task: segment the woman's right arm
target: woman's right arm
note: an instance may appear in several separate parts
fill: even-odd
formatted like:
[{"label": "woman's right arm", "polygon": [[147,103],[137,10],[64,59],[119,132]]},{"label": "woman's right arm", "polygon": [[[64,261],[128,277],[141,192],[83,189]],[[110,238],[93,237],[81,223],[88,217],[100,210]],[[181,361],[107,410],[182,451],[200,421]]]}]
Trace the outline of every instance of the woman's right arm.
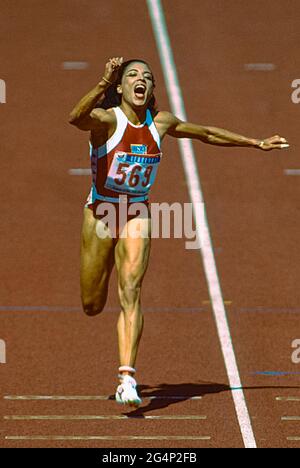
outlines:
[{"label": "woman's right arm", "polygon": [[103,99],[105,91],[110,85],[109,82],[113,83],[117,76],[117,71],[122,64],[123,58],[111,58],[105,67],[105,72],[100,82],[88,93],[79,101],[71,112],[69,118],[69,123],[77,127],[82,130],[91,130],[103,127],[110,123],[111,115],[105,110],[99,108],[95,109],[96,104]]}]

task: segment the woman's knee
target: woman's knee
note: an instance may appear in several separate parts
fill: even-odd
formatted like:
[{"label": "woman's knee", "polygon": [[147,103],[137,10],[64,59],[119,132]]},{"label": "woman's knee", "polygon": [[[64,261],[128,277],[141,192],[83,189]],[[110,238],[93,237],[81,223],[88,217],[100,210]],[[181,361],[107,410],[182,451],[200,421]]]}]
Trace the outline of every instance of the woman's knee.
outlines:
[{"label": "woman's knee", "polygon": [[126,279],[122,279],[119,285],[119,295],[121,306],[124,308],[132,306],[139,302],[141,293],[141,280],[137,280],[135,277],[130,277]]},{"label": "woman's knee", "polygon": [[94,300],[82,298],[82,305],[84,313],[88,316],[95,316],[100,314],[103,310],[105,306],[106,302],[106,297],[99,300]]}]

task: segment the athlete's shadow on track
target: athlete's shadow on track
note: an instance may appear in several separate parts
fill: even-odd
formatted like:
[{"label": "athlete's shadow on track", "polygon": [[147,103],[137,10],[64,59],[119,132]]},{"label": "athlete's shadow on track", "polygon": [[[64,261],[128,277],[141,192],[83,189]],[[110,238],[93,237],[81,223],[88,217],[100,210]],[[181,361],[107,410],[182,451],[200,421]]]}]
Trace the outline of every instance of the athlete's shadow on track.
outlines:
[{"label": "athlete's shadow on track", "polygon": [[[126,416],[134,418],[143,418],[145,413],[169,407],[171,405],[185,401],[195,397],[202,397],[209,394],[215,394],[223,392],[230,391],[230,387],[228,385],[210,382],[174,384],[160,384],[159,386],[153,387],[145,385],[139,385],[139,391],[142,398],[151,398],[149,404],[146,406],[141,407],[128,413],[124,413]],[[260,387],[243,387],[243,390],[278,389],[299,389],[300,387],[272,386],[262,386]]]},{"label": "athlete's shadow on track", "polygon": [[194,397],[201,397],[207,394],[224,392],[230,389],[228,385],[206,382],[190,384],[192,383],[173,384],[160,384],[159,386],[153,387],[145,385],[138,385],[139,391],[142,398],[151,398],[148,405],[139,408],[126,414],[128,417],[137,418],[143,418],[144,414],[152,411],[162,409],[174,404],[189,400]]}]

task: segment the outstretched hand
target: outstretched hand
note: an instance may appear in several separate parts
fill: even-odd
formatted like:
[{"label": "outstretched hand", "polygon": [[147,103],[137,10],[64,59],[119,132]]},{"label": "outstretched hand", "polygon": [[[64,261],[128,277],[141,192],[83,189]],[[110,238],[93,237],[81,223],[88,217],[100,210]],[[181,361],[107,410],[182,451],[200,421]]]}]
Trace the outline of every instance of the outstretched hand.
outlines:
[{"label": "outstretched hand", "polygon": [[123,57],[114,57],[109,59],[105,66],[104,78],[109,82],[114,83],[117,77],[119,68],[120,68],[123,62]]},{"label": "outstretched hand", "polygon": [[286,139],[277,135],[270,137],[261,141],[259,145],[260,150],[269,151],[275,149],[282,149],[289,148],[289,145]]}]

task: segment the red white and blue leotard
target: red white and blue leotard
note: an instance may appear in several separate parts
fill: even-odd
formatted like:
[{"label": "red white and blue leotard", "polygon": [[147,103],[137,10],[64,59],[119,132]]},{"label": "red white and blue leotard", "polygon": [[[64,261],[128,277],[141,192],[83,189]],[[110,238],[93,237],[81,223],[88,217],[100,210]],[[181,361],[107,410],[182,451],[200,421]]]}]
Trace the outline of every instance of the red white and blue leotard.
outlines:
[{"label": "red white and blue leotard", "polygon": [[129,203],[138,202],[146,202],[148,199],[148,194],[154,182],[158,166],[162,156],[160,149],[160,138],[151,114],[149,108],[146,113],[146,119],[144,123],[137,126],[132,124],[128,119],[119,106],[112,109],[116,113],[117,125],[114,133],[105,144],[99,147],[93,147],[90,143],[90,152],[92,172],[92,187],[87,202],[86,206],[92,206],[97,200],[116,203],[120,202],[119,195],[127,195]]}]

